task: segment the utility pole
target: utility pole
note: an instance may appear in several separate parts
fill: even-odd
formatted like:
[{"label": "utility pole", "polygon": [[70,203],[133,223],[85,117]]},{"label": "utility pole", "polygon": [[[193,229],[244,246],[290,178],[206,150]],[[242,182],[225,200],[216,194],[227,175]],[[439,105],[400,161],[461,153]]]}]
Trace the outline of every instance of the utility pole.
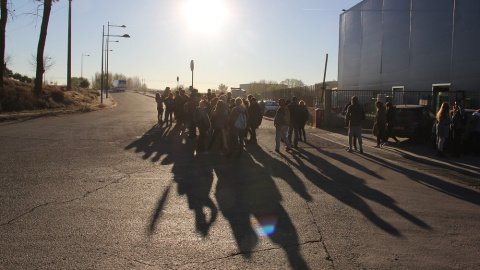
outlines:
[{"label": "utility pole", "polygon": [[71,4],[72,0],[69,0],[69,4],[68,23],[68,48],[67,67],[67,90],[71,90]]}]

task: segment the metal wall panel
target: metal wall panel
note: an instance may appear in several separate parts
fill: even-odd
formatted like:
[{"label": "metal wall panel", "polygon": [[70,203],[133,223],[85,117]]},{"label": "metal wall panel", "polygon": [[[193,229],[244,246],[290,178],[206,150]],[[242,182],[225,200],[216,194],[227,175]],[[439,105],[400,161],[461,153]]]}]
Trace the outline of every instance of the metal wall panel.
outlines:
[{"label": "metal wall panel", "polygon": [[453,60],[452,67],[452,86],[457,88],[457,90],[475,90],[480,89],[480,1],[462,0],[457,0],[455,6],[455,23]]},{"label": "metal wall panel", "polygon": [[447,83],[452,83],[451,90],[479,91],[480,79],[480,55],[477,51],[480,47],[480,0],[366,0],[340,15],[339,73],[339,89],[370,89],[389,90],[393,86],[405,86],[405,91],[423,91],[432,89],[432,84]]}]

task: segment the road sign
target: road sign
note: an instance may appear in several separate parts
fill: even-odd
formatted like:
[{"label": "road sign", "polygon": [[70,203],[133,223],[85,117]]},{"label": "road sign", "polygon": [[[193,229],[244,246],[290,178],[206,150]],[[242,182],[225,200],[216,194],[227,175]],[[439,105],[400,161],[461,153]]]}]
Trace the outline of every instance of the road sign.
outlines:
[{"label": "road sign", "polygon": [[194,60],[191,60],[190,64],[190,68],[193,73],[194,70]]}]

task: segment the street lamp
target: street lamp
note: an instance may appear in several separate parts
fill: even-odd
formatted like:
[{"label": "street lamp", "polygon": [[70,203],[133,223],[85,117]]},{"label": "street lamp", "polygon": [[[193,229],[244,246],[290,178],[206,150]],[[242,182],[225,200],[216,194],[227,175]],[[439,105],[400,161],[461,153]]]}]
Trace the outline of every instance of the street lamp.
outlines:
[{"label": "street lamp", "polygon": [[[131,37],[127,34],[121,35],[105,35],[104,30],[104,24],[102,27],[102,45],[101,68],[101,104],[103,104],[103,98],[104,80],[104,49],[105,37],[113,36],[116,37],[130,38]],[[108,56],[108,51],[107,54]]]},{"label": "street lamp", "polygon": [[91,56],[87,54],[83,54],[82,52],[81,63],[81,77],[79,78],[83,78],[83,57],[86,56]]},{"label": "street lamp", "polygon": [[[114,27],[125,28],[127,27],[124,25],[116,25],[110,24],[108,21],[107,26],[107,44],[106,61],[106,69],[107,77],[106,94],[107,99],[108,97],[108,92],[109,86],[108,82],[109,68],[109,52],[108,54],[109,48],[109,42],[110,44],[109,38],[110,36],[109,31],[110,27]],[[112,41],[115,42],[119,42],[117,41]],[[129,37],[128,34],[127,36]]]}]

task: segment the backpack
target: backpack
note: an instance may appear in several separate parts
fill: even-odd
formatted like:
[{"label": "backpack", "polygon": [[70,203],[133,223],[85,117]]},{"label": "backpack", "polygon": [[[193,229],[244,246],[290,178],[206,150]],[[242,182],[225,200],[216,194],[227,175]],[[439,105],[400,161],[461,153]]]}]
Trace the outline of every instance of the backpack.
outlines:
[{"label": "backpack", "polygon": [[238,117],[236,121],[235,122],[235,127],[238,129],[242,129],[242,130],[246,129],[247,125],[247,123],[246,116],[244,112],[241,112]]}]

